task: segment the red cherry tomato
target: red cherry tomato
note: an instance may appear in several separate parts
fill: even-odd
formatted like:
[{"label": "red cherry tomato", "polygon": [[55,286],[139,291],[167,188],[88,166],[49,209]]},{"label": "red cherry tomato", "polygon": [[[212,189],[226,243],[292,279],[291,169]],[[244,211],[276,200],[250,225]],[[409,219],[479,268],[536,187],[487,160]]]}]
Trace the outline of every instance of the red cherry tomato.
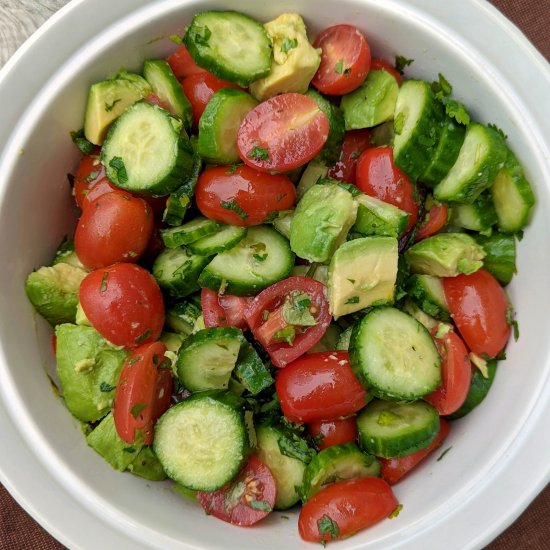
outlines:
[{"label": "red cherry tomato", "polygon": [[396,509],[398,502],[387,482],[382,479],[374,477],[362,477],[337,482],[326,486],[305,503],[300,512],[298,523],[299,532],[302,539],[311,542],[327,542],[347,537],[384,519]]},{"label": "red cherry tomato", "polygon": [[331,446],[344,443],[355,442],[357,436],[356,417],[354,415],[350,417],[330,420],[323,420],[311,422],[307,426],[309,434],[313,437],[318,448],[322,450]]},{"label": "red cherry tomato", "polygon": [[467,349],[462,340],[454,331],[450,331],[441,338],[434,337],[435,342],[442,360],[441,370],[442,378],[442,385],[428,395],[424,399],[438,410],[439,414],[443,416],[451,414],[460,408],[466,399],[470,387],[472,368]]},{"label": "red cherry tomato", "polygon": [[166,347],[161,341],[140,346],[127,358],[121,372],[115,394],[113,414],[116,430],[120,438],[127,443],[132,444],[137,440],[142,441],[146,445],[150,445],[153,440],[153,428],[155,421],[168,409],[172,387],[172,377],[169,369],[164,368],[158,369],[164,358]]},{"label": "red cherry tomato", "polygon": [[204,215],[212,219],[229,224],[243,226],[250,226],[262,224],[272,216],[275,212],[287,210],[294,205],[296,198],[295,188],[289,178],[283,174],[265,174],[243,164],[236,167],[224,166],[218,166],[207,169],[199,176],[195,192],[197,206]]},{"label": "red cherry tomato", "polygon": [[507,313],[508,305],[505,293],[499,283],[490,273],[482,268],[470,275],[462,275],[443,279],[445,295],[452,317],[461,335],[469,349],[478,355],[486,354],[490,357],[496,357],[505,346],[509,337],[511,328],[507,321]]},{"label": "red cherry tomato", "polygon": [[387,72],[393,76],[399,85],[402,83],[403,77],[397,70],[394,65],[387,61],[383,59],[379,58],[372,58],[371,63],[370,70],[383,70]]},{"label": "red cherry tomato", "polygon": [[369,71],[371,62],[371,55],[369,46],[363,34],[353,25],[339,24],[328,28],[321,32],[314,41],[313,46],[322,49],[320,65],[311,83],[322,93],[332,95],[344,95],[359,87],[365,80]]},{"label": "red cherry tomato", "polygon": [[428,237],[436,233],[446,225],[448,219],[449,211],[447,206],[434,204],[431,207],[422,223],[416,233],[415,240],[418,241]]},{"label": "red cherry tomato", "polygon": [[[274,365],[280,368],[284,367],[305,353],[322,338],[331,320],[326,293],[326,287],[321,283],[313,279],[305,277],[290,277],[268,287],[252,299],[245,312],[245,319],[255,338],[263,345],[269,354]],[[283,324],[274,327],[269,318],[282,319],[282,315],[276,315],[272,312],[280,312],[286,298],[294,292],[306,293],[311,301],[310,310],[317,324],[309,327],[295,327],[296,332],[292,344],[285,342],[274,342],[272,336],[278,331],[288,326],[283,319]],[[269,332],[263,327],[268,322]],[[328,418],[340,416],[336,414]],[[266,311],[268,316],[266,321]]]},{"label": "red cherry tomato", "polygon": [[244,317],[244,312],[250,301],[247,297],[228,295],[221,295],[214,291],[209,289],[203,288],[201,291],[201,304],[205,326],[208,328],[224,326],[231,326],[243,329],[247,326]]},{"label": "red cherry tomato", "polygon": [[356,169],[357,161],[363,151],[371,146],[371,132],[365,128],[360,130],[354,130],[346,132],[344,138],[339,159],[328,171],[327,176],[333,179],[349,183],[355,183],[356,179]]},{"label": "red cherry tomato", "polygon": [[135,348],[141,344],[158,340],[164,324],[164,306],[161,291],[153,276],[146,270],[134,264],[120,263],[109,267],[96,270],[86,276],[80,285],[79,300],[86,316],[94,328],[108,341],[115,345],[127,348]]},{"label": "red cherry tomato", "polygon": [[410,214],[407,232],[413,227],[418,217],[419,205],[416,198],[416,189],[405,173],[400,170],[393,162],[393,149],[389,147],[378,147],[365,150],[361,155],[357,163],[356,178],[356,186],[365,193],[393,205]]},{"label": "red cherry tomato", "polygon": [[169,64],[174,74],[178,78],[184,78],[193,75],[208,72],[196,64],[184,45],[182,45],[167,58],[168,65]]},{"label": "red cherry tomato", "polygon": [[241,159],[250,166],[263,171],[289,171],[305,164],[321,150],[327,139],[329,127],[328,119],[313,100],[303,94],[293,93],[286,93],[271,98],[261,103],[247,114],[238,131],[237,144]]},{"label": "red cherry tomato", "polygon": [[255,456],[251,456],[245,466],[234,480],[220,490],[212,492],[197,492],[197,499],[207,514],[214,516],[233,525],[246,526],[252,525],[266,517],[273,508],[276,496],[276,482],[269,468],[259,459]]},{"label": "red cherry tomato", "polygon": [[309,354],[296,360],[277,373],[276,382],[276,389],[284,415],[293,422],[304,423],[350,415],[365,407],[367,394],[355,377],[350,366],[348,353],[344,351],[329,351]]},{"label": "red cherry tomato", "polygon": [[382,478],[392,485],[396,483],[413,469],[427,456],[432,452],[440,447],[450,431],[450,424],[442,418],[440,418],[440,427],[437,435],[428,447],[411,454],[404,457],[387,459],[381,458],[377,459],[381,462],[381,472]]},{"label": "red cherry tomato", "polygon": [[115,191],[102,195],[84,210],[78,222],[74,238],[75,250],[78,257],[85,266],[91,269],[95,269],[108,266],[118,262],[137,262],[147,247],[153,230],[153,216],[150,208],[144,200],[121,191]]},{"label": "red cherry tomato", "polygon": [[156,94],[152,93],[145,98],[144,99],[145,102],[151,103],[160,107],[166,110],[170,111],[170,109],[165,102],[162,101]]},{"label": "red cherry tomato", "polygon": [[201,69],[201,72],[192,74],[181,80],[181,84],[185,93],[191,104],[195,129],[198,127],[198,123],[207,104],[215,92],[226,87],[230,87],[239,88],[236,84],[221,80],[216,77],[207,71]]},{"label": "red cherry tomato", "polygon": [[106,193],[119,189],[111,183],[107,178],[105,174],[105,169],[99,159],[99,149],[97,155],[84,155],[75,173],[74,182],[74,192],[77,205],[83,210],[101,196]]}]

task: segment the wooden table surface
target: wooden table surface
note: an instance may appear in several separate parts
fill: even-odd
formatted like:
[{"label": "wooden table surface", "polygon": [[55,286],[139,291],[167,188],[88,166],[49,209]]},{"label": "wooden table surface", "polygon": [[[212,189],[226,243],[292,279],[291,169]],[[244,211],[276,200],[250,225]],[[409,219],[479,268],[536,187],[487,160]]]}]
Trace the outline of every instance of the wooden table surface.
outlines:
[{"label": "wooden table surface", "polygon": [[[0,0],[0,69],[22,42],[47,19],[68,2],[68,0]],[[486,550],[545,550],[550,547],[550,487],[547,487],[513,525],[488,546]],[[0,550],[56,550],[64,548],[52,538],[21,509],[0,484]],[[514,22],[515,22],[547,58],[550,59],[550,41],[547,37],[547,30],[550,26],[550,0],[490,0]]]}]

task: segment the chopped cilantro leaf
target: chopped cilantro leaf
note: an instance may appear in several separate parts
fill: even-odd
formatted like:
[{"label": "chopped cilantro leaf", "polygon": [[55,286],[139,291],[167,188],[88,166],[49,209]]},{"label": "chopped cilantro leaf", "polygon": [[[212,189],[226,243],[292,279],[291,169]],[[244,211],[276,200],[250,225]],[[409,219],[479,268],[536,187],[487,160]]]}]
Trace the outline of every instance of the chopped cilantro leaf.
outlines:
[{"label": "chopped cilantro leaf", "polygon": [[152,332],[151,329],[147,329],[141,334],[137,337],[135,339],[135,343],[138,344],[144,342],[150,336]]},{"label": "chopped cilantro leaf", "polygon": [[470,117],[468,112],[465,106],[461,103],[445,95],[441,92],[436,93],[436,98],[444,105],[445,109],[447,115],[456,120],[459,124],[468,125],[470,122]]},{"label": "chopped cilantro leaf", "polygon": [[233,165],[231,165],[225,172],[226,174],[230,174],[234,173],[237,169],[239,165],[235,164]]},{"label": "chopped cilantro leaf", "polygon": [[244,220],[248,217],[247,213],[236,203],[235,199],[231,199],[230,201],[222,201],[220,202],[220,206],[225,209],[233,211],[240,217]]},{"label": "chopped cilantro leaf", "polygon": [[282,315],[284,320],[288,325],[301,326],[315,326],[317,323],[310,310],[311,302],[310,296],[304,292],[294,292],[289,295],[286,298],[282,308]]},{"label": "chopped cilantro leaf", "polygon": [[272,508],[269,503],[265,501],[252,500],[248,502],[248,506],[253,509],[258,510],[265,512],[271,512]]},{"label": "chopped cilantro leaf", "polygon": [[113,102],[109,104],[110,103],[105,102],[104,107],[105,111],[108,112],[112,111],[112,110],[117,103],[121,101],[121,100],[122,99],[118,98],[113,101]]},{"label": "chopped cilantro leaf", "polygon": [[182,37],[176,34],[173,34],[169,36],[169,39],[174,43],[178,45],[182,45],[183,43]]},{"label": "chopped cilantro leaf", "polygon": [[399,55],[398,55],[396,56],[395,57],[395,67],[397,71],[401,74],[405,73],[404,72],[405,67],[406,67],[412,64],[414,60],[413,59],[409,59],[403,56]]},{"label": "chopped cilantro leaf", "polygon": [[269,154],[267,149],[265,148],[261,148],[257,146],[256,146],[252,149],[251,149],[247,155],[248,158],[251,158],[257,160],[262,160],[268,162],[269,160]]},{"label": "chopped cilantro leaf", "polygon": [[94,145],[86,139],[83,129],[78,130],[70,132],[71,138],[73,142],[83,154],[91,155],[94,150]]},{"label": "chopped cilantro leaf", "polygon": [[102,381],[100,385],[100,391],[105,393],[113,391],[116,387],[116,386],[111,385],[106,382]]},{"label": "chopped cilantro leaf", "polygon": [[437,461],[440,461],[452,448],[452,446],[450,446],[444,451],[443,452],[437,459]]},{"label": "chopped cilantro leaf", "polygon": [[99,176],[101,172],[100,170],[90,172],[86,177],[85,180],[86,183],[90,183],[94,180]]},{"label": "chopped cilantro leaf", "polygon": [[296,333],[294,326],[289,325],[279,330],[273,335],[273,340],[279,342],[285,342],[292,346]]},{"label": "chopped cilantro leaf", "polygon": [[133,447],[130,446],[122,448],[123,452],[129,453],[131,454],[136,452],[136,449]]},{"label": "chopped cilantro leaf", "polygon": [[359,296],[352,296],[344,303],[349,304],[355,304],[359,303]]},{"label": "chopped cilantro leaf", "polygon": [[389,519],[393,519],[397,517],[399,515],[403,508],[403,504],[399,504],[392,512],[388,517]]},{"label": "chopped cilantro leaf", "polygon": [[439,80],[435,82],[432,82],[431,87],[435,94],[440,92],[444,95],[450,95],[452,92],[452,86],[440,72],[438,75]]},{"label": "chopped cilantro leaf", "polygon": [[208,26],[198,26],[193,37],[197,45],[207,46],[212,33]]},{"label": "chopped cilantro leaf", "polygon": [[147,406],[145,403],[137,403],[135,404],[134,404],[130,411],[130,413],[133,417],[135,420],[139,415]]},{"label": "chopped cilantro leaf", "polygon": [[305,464],[309,464],[316,452],[308,446],[305,440],[297,434],[289,430],[286,435],[281,436],[278,440],[279,451],[285,456],[299,460]]},{"label": "chopped cilantro leaf", "polygon": [[107,282],[109,274],[108,272],[104,272],[102,278],[99,291],[101,293],[105,292],[107,289]]},{"label": "chopped cilantro leaf", "polygon": [[116,179],[119,181],[117,182],[122,184],[127,183],[128,179],[127,171],[126,170],[125,165],[121,157],[114,156],[109,162],[109,166],[116,171]]},{"label": "chopped cilantro leaf", "polygon": [[344,67],[344,60],[342,59],[340,59],[336,64],[334,68],[335,72],[338,74],[344,74],[346,69]]},{"label": "chopped cilantro leaf", "polygon": [[321,517],[317,522],[318,530],[320,535],[322,536],[328,533],[331,539],[336,539],[339,535],[339,529],[338,524],[334,521],[326,514]]},{"label": "chopped cilantro leaf", "polygon": [[492,124],[488,124],[488,127],[492,129],[498,133],[504,140],[507,140],[508,138],[507,134],[500,128],[494,124],[490,123]]},{"label": "chopped cilantro leaf", "polygon": [[281,47],[281,52],[286,53],[292,49],[296,48],[298,45],[298,41],[296,38],[292,39],[285,37],[282,42]]}]

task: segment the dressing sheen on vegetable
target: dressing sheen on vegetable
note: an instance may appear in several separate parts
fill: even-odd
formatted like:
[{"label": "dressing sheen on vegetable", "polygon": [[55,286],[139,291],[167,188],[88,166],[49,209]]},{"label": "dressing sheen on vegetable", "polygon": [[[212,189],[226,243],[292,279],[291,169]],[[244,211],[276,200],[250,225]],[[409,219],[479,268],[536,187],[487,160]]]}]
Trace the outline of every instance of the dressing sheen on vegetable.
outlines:
[{"label": "dressing sheen on vegetable", "polygon": [[528,178],[499,128],[471,119],[466,106],[453,98],[451,84],[440,73],[434,82],[405,78],[401,71],[414,60],[371,58],[368,30],[337,22],[310,41],[302,15],[288,12],[265,24],[235,10],[198,12],[167,59],[144,59],[141,72],[122,72],[90,86],[82,130],[71,133],[83,155],[72,179],[74,199],[81,212],[74,235],[61,243],[51,263],[29,273],[24,287],[33,307],[55,330],[59,389],[71,414],[84,424],[87,443],[113,467],[150,480],[171,479],[178,492],[192,498],[209,516],[244,527],[302,502],[297,528],[303,540],[324,543],[346,537],[397,514],[401,508],[391,488],[425,459],[438,469],[431,455],[453,431],[452,422],[479,407],[490,389],[511,333],[519,334],[514,311],[503,288],[515,275],[516,240],[527,225],[535,200]]}]

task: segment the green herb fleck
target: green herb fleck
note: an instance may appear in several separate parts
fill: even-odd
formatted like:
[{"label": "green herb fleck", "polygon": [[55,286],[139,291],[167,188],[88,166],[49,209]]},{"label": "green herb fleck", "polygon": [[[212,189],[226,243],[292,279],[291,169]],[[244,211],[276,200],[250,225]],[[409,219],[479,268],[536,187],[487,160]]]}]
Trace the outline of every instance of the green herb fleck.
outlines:
[{"label": "green herb fleck", "polygon": [[122,100],[119,98],[118,98],[113,101],[113,102],[109,104],[110,103],[105,102],[104,107],[105,111],[107,112],[111,112],[116,104]]},{"label": "green herb fleck", "polygon": [[177,34],[173,34],[169,36],[169,39],[174,43],[178,45],[182,45],[183,43],[183,42],[182,38],[178,35]]},{"label": "green herb fleck", "polygon": [[267,149],[265,148],[261,148],[257,146],[256,146],[252,149],[251,149],[247,155],[248,158],[251,158],[257,160],[262,160],[268,162],[269,160],[269,154]]},{"label": "green herb fleck", "polygon": [[280,518],[282,519],[289,520],[290,518],[289,516],[285,515],[281,515]]},{"label": "green herb fleck", "polygon": [[70,131],[71,138],[73,142],[83,154],[90,155],[94,152],[94,144],[87,140],[84,134],[83,128],[77,131]]},{"label": "green herb fleck", "polygon": [[286,435],[282,435],[278,440],[278,446],[281,453],[285,456],[299,460],[305,464],[309,464],[316,453],[313,449],[308,446],[305,440],[296,433],[290,430],[287,430]]},{"label": "green herb fleck", "polygon": [[230,174],[234,173],[237,169],[239,165],[237,164],[232,164],[225,172],[226,174]]},{"label": "green herb fleck", "polygon": [[346,69],[344,67],[344,60],[342,59],[340,59],[336,64],[334,68],[334,71],[338,74],[344,74]]},{"label": "green herb fleck", "polygon": [[278,194],[276,198],[277,202],[279,202],[283,199],[285,195],[281,194]]},{"label": "green herb fleck", "polygon": [[348,278],[347,280],[353,285],[355,285],[356,281],[355,279]]},{"label": "green herb fleck", "polygon": [[127,453],[132,454],[136,452],[136,449],[134,447],[128,446],[129,447],[124,447],[122,450]]},{"label": "green herb fleck", "polygon": [[252,500],[248,502],[248,506],[253,509],[258,510],[265,512],[271,512],[272,508],[269,503],[265,501]]},{"label": "green herb fleck", "polygon": [[100,391],[106,393],[115,390],[116,386],[111,385],[104,381],[100,383]]},{"label": "green herb fleck", "polygon": [[400,135],[402,132],[404,127],[405,121],[405,117],[404,112],[401,112],[395,117],[393,127],[394,125],[394,130],[395,134]]},{"label": "green herb fleck", "polygon": [[446,114],[452,118],[454,118],[459,124],[468,125],[471,119],[467,110],[465,106],[461,103],[443,94],[443,92],[438,92],[435,97],[442,103],[445,108]]},{"label": "green herb fleck", "polygon": [[439,80],[431,83],[431,87],[434,93],[438,93],[440,92],[444,95],[450,95],[452,92],[452,86],[443,75],[439,72],[438,77]]},{"label": "green herb fleck", "polygon": [[208,26],[198,26],[195,33],[194,38],[195,44],[203,46],[207,46],[212,33]]},{"label": "green herb fleck", "polygon": [[344,303],[347,304],[355,304],[359,303],[359,296],[352,296]]},{"label": "green herb fleck", "polygon": [[437,459],[437,461],[440,461],[452,448],[452,446],[450,446],[444,451],[443,452]]},{"label": "green herb fleck", "polygon": [[102,278],[99,291],[101,293],[105,292],[107,289],[107,282],[109,274],[108,272],[104,272]]},{"label": "green herb fleck", "polygon": [[118,182],[123,184],[128,182],[128,177],[126,169],[122,158],[114,156],[109,162],[109,166],[116,171],[116,178]]},{"label": "green herb fleck", "polygon": [[395,518],[399,515],[403,508],[403,504],[399,504],[395,509],[388,517],[389,519],[393,519]]},{"label": "green herb fleck", "polygon": [[248,217],[247,213],[236,203],[235,199],[231,199],[230,201],[222,201],[220,202],[220,206],[225,209],[233,211],[240,217],[244,220]]},{"label": "green herb fleck", "polygon": [[101,172],[100,170],[90,172],[86,177],[85,180],[86,183],[90,183],[94,180],[99,176]]},{"label": "green herb fleck", "polygon": [[336,539],[339,535],[339,529],[338,524],[334,521],[326,514],[321,517],[317,522],[318,530],[320,535],[322,536],[328,533],[331,539]]},{"label": "green herb fleck", "polygon": [[505,141],[508,139],[508,135],[500,128],[494,124],[490,123],[492,124],[488,124],[488,127],[497,132]]},{"label": "green herb fleck", "polygon": [[134,404],[130,411],[130,413],[133,417],[135,420],[140,414],[147,406],[145,403],[137,403],[135,404]]},{"label": "green herb fleck", "polygon": [[128,366],[132,366],[137,363],[140,359],[141,358],[140,356],[136,356],[131,358],[128,363]]},{"label": "green herb fleck", "polygon": [[404,74],[404,69],[408,66],[412,64],[414,60],[413,59],[409,59],[403,56],[399,55],[395,56],[395,67],[397,71],[401,74]]},{"label": "green herb fleck", "polygon": [[137,337],[136,336],[135,343],[138,344],[143,342],[149,338],[152,332],[151,329],[148,329],[145,331]]},{"label": "green herb fleck", "polygon": [[310,296],[304,292],[294,292],[285,298],[282,308],[282,315],[284,320],[288,325],[299,326],[315,326],[317,323],[310,310],[311,300]]},{"label": "green herb fleck", "polygon": [[278,330],[273,336],[274,341],[281,342],[285,342],[292,346],[296,333],[294,326],[288,325],[282,329]]},{"label": "green herb fleck", "polygon": [[136,258],[138,256],[137,252],[133,251],[134,250],[129,250],[127,254],[128,256],[132,258]]},{"label": "green herb fleck", "polygon": [[292,49],[296,48],[298,45],[298,41],[296,38],[292,39],[285,37],[282,42],[281,47],[281,51],[282,53],[286,53]]}]

